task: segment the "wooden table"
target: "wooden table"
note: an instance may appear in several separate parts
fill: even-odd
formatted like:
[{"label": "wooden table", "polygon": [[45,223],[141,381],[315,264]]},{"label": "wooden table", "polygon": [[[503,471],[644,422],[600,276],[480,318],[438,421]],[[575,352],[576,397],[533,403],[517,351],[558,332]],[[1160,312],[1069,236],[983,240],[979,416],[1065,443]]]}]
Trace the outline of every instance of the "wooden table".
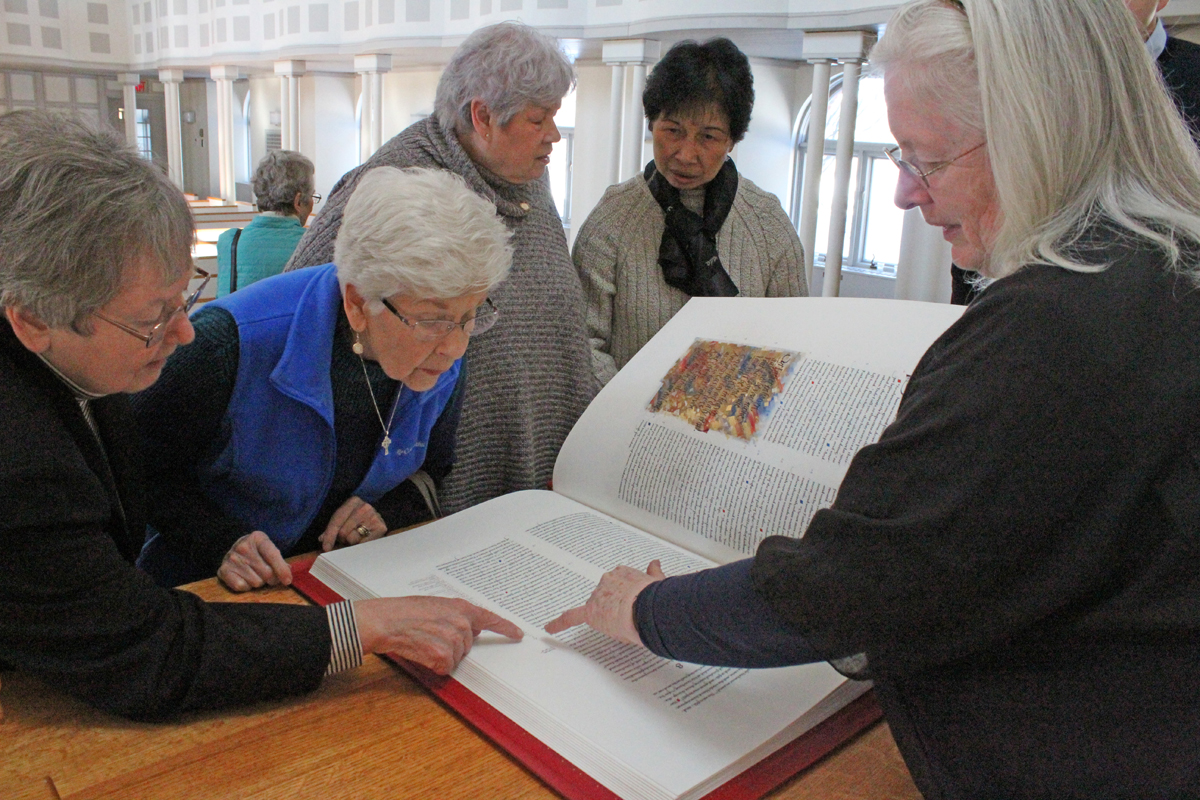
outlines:
[{"label": "wooden table", "polygon": [[[3,673],[0,696],[4,716],[0,728],[0,799],[81,800],[96,798],[162,800],[185,798],[260,800],[408,798],[480,800],[484,798],[552,800],[556,794],[449,711],[399,669],[377,657],[368,657],[361,668],[330,678],[312,695],[235,711],[193,714],[174,724],[137,724],[94,710],[23,674]],[[768,796],[774,800],[920,800],[885,723],[878,723]],[[274,589],[233,596],[212,580],[184,587],[211,601],[306,603],[291,589]]]}]

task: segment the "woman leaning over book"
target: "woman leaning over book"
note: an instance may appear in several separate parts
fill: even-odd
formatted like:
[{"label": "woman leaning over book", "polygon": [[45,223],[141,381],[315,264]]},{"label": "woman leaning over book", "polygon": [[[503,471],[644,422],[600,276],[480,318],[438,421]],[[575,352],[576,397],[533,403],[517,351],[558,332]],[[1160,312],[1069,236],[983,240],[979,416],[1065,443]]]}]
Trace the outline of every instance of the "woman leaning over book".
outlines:
[{"label": "woman leaning over book", "polygon": [[[0,548],[0,669],[18,669],[108,711],[140,719],[160,719],[188,711],[247,704],[312,690],[326,674],[355,666],[365,653],[398,652],[439,672],[448,672],[471,646],[474,631],[487,628],[520,638],[517,627],[466,602],[432,597],[389,598],[320,608],[273,604],[206,604],[193,594],[159,587],[132,564],[145,538],[147,502],[138,438],[127,394],[153,385],[169,356],[195,336],[187,314],[200,292],[182,297],[194,270],[190,256],[194,224],[179,188],[111,132],[93,131],[75,120],[22,110],[0,117],[0,420]],[[439,206],[468,191],[449,187],[438,195]],[[504,227],[496,222],[496,248],[504,249]],[[173,477],[160,471],[147,476],[151,484]]]},{"label": "woman leaning over book", "polygon": [[943,229],[956,263],[994,279],[986,293],[928,350],[912,377],[894,424],[855,457],[832,507],[817,514],[802,538],[767,538],[754,559],[679,578],[621,568],[605,576],[588,605],[564,613],[549,629],[583,623],[678,660],[761,667],[825,658],[852,675],[871,678],[905,760],[925,798],[1181,797],[1195,794],[1200,736],[1200,426],[1200,159],[1120,0],[914,0],[897,11],[870,60],[882,71],[900,175],[895,200]]}]

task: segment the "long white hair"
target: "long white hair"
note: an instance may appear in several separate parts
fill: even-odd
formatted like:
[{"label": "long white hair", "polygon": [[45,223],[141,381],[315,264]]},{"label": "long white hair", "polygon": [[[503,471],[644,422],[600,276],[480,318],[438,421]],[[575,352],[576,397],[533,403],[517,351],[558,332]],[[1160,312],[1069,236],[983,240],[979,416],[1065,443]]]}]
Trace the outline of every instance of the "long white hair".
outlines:
[{"label": "long white hair", "polygon": [[1074,244],[1099,219],[1162,247],[1171,267],[1200,283],[1200,155],[1140,39],[1131,14],[1118,0],[914,0],[897,10],[870,59],[875,69],[904,71],[905,79],[944,116],[981,133],[986,142],[1003,218],[984,272],[997,279],[1031,263],[1047,263],[1078,271],[1099,271],[1110,265],[1085,261]]}]

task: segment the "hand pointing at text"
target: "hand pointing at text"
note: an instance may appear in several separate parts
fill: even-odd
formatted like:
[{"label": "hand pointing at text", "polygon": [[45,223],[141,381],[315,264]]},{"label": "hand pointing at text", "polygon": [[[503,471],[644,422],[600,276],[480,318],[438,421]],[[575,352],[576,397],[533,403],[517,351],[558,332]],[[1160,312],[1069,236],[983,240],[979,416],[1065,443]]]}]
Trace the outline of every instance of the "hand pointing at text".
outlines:
[{"label": "hand pointing at text", "polygon": [[633,607],[638,594],[647,586],[666,577],[657,559],[649,564],[645,573],[626,566],[619,566],[604,575],[585,605],[566,611],[545,626],[547,632],[553,634],[584,623],[618,641],[643,646],[634,622]]}]

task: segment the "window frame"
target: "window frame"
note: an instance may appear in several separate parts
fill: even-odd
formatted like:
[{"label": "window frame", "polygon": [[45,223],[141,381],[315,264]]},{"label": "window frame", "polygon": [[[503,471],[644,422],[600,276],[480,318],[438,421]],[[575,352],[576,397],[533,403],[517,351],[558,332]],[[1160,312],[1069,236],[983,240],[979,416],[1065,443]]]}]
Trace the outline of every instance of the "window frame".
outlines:
[{"label": "window frame", "polygon": [[[865,249],[869,216],[868,203],[876,164],[879,160],[888,161],[884,149],[896,143],[865,142],[856,139],[851,156],[858,162],[852,194],[848,199],[847,226],[844,250],[849,250],[849,258],[843,253],[842,269],[877,276],[895,277],[897,265],[865,259]],[[812,101],[811,95],[803,104],[798,115],[794,147],[795,165],[792,188],[792,201],[791,218],[794,226],[799,230],[808,143],[807,133]],[[839,74],[831,78],[829,90],[829,108],[839,105],[843,86],[843,75]],[[824,268],[827,243],[816,242],[814,246],[813,266]],[[837,139],[825,139],[823,153],[825,157],[836,157]],[[859,77],[860,82],[871,76],[864,74]]]}]

